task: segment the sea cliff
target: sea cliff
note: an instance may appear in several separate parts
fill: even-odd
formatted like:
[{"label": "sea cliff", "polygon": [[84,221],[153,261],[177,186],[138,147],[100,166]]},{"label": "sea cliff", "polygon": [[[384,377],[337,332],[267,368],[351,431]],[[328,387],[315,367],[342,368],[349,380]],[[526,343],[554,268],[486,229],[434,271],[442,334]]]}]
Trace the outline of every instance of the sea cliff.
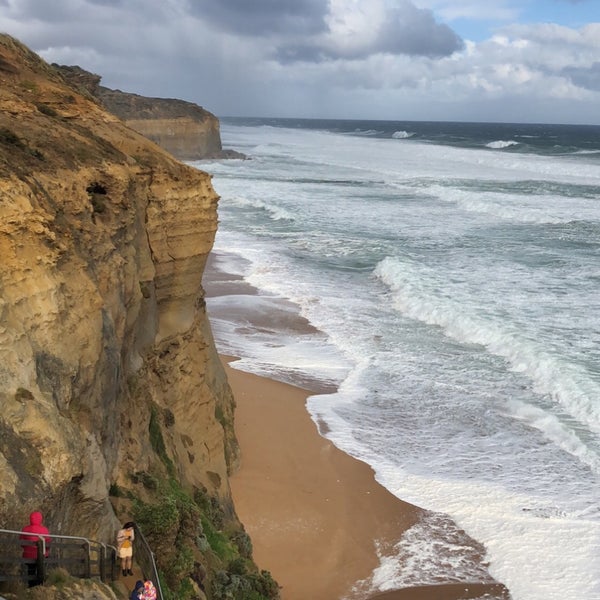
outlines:
[{"label": "sea cliff", "polygon": [[271,589],[256,598],[278,595],[267,574],[257,574],[251,560],[251,547],[232,505],[228,476],[239,458],[233,427],[234,400],[214,346],[204,304],[201,277],[217,228],[217,200],[209,175],[184,164],[123,123],[92,96],[72,87],[60,72],[10,36],[0,35],[0,356],[0,528],[20,529],[32,509],[42,510],[52,533],[85,536],[112,543],[119,521],[135,518],[156,547],[166,583],[179,598],[222,598],[234,583],[229,564],[238,559],[237,573],[252,590],[257,581]]},{"label": "sea cliff", "polygon": [[212,158],[243,158],[242,154],[222,148],[219,120],[216,116],[199,105],[179,99],[165,98],[152,98],[108,88],[100,85],[101,77],[76,66],[52,65],[58,69],[71,85],[96,99],[109,111],[120,118],[129,126],[157,144],[181,160],[191,161]]}]

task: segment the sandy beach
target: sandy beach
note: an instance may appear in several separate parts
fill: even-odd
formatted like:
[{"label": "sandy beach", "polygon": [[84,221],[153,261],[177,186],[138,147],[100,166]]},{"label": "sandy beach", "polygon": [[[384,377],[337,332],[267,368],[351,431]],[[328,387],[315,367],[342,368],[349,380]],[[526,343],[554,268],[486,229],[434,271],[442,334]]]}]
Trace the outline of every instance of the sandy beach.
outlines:
[{"label": "sandy beach", "polygon": [[[230,479],[236,511],[253,541],[254,559],[260,568],[270,571],[281,587],[282,600],[364,600],[371,598],[381,600],[452,600],[480,598],[488,592],[488,598],[501,598],[506,588],[496,583],[452,583],[376,593],[369,592],[366,582],[379,564],[378,549],[384,552],[423,515],[422,509],[400,500],[376,481],[371,467],[341,451],[321,434],[305,407],[310,394],[331,392],[316,382],[306,381],[306,389],[241,371],[232,366],[237,359],[230,356],[221,356],[236,401],[235,428],[241,451],[241,466]],[[212,254],[208,262],[203,280],[206,296],[254,295],[257,291],[238,276],[221,271],[218,256]],[[301,329],[313,329],[306,320],[298,315],[285,325]],[[272,323],[253,322],[253,326],[270,327]]]},{"label": "sandy beach", "polygon": [[[320,434],[304,406],[310,392],[286,384],[239,371],[230,366],[231,357],[222,357],[237,404],[236,428],[242,455],[241,467],[230,480],[237,512],[253,541],[255,559],[260,568],[269,570],[282,587],[282,600],[334,600],[348,597],[365,598],[364,593],[351,591],[356,583],[369,577],[378,563],[376,544],[384,546],[398,540],[402,532],[417,520],[422,510],[398,499],[375,481],[373,471],[368,465],[345,454]],[[502,594],[503,586],[491,584],[447,584],[388,592],[374,596],[382,600],[445,600],[479,598],[485,593]]]}]

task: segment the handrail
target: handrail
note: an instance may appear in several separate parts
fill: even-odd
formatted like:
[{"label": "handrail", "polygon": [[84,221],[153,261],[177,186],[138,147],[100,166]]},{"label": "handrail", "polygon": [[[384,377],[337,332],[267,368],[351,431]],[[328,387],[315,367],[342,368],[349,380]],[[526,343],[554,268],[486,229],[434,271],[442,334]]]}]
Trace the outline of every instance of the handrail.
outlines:
[{"label": "handrail", "polygon": [[37,537],[40,542],[41,540],[42,546],[42,551],[45,556],[46,550],[46,542],[45,537],[53,537],[49,535],[39,534],[32,532],[27,532],[14,530],[0,529],[0,533],[6,533],[22,535],[26,535],[34,537]]},{"label": "handrail", "polygon": [[[6,534],[17,536],[27,535],[38,538],[38,559],[38,576],[42,582],[45,578],[47,563],[65,567],[74,559],[65,559],[58,550],[63,547],[67,549],[70,545],[46,544],[46,537],[56,542],[65,541],[81,542],[79,548],[87,550],[83,559],[85,567],[85,577],[91,577],[91,562],[92,546],[94,546],[99,558],[93,562],[98,566],[100,580],[107,581],[107,570],[112,580],[116,579],[115,574],[116,559],[118,552],[115,546],[79,536],[62,535],[53,533],[43,534],[6,529],[0,529],[0,534]],[[142,531],[134,524],[135,533],[134,542],[136,548],[137,562],[141,569],[144,577],[153,581],[157,592],[157,600],[164,600],[159,576],[154,554]],[[50,551],[50,557],[45,556]],[[10,563],[16,564],[14,560]],[[75,547],[72,543],[70,547]]]},{"label": "handrail", "polygon": [[[134,529],[135,533],[134,540],[134,545],[136,548],[137,561],[145,576],[150,575],[149,580],[150,578],[155,585],[157,595],[157,600],[163,600],[163,595],[154,555],[143,533],[134,522]],[[150,571],[150,573],[144,571]]]},{"label": "handrail", "polygon": [[[92,565],[95,565],[94,570],[102,581],[107,581],[107,565],[111,580],[115,580],[115,572],[114,565],[117,553],[115,547],[111,545],[107,546],[113,551],[110,558],[106,544],[80,536],[72,536],[49,533],[43,534],[5,529],[0,529],[0,534],[7,534],[11,536],[21,536],[25,535],[38,538],[37,564],[38,562],[37,579],[43,581],[45,577],[47,564],[54,564],[66,568],[72,575],[89,578],[92,576]],[[61,550],[68,551],[69,548],[79,548],[80,558],[65,557]],[[78,564],[84,568],[84,572],[73,573],[68,567]],[[22,564],[31,564],[31,559],[24,559],[18,558]],[[6,573],[5,575],[8,579],[21,577]],[[46,538],[50,538],[54,544],[46,544]],[[14,560],[9,560],[9,564],[16,564]],[[97,556],[92,561],[92,552]],[[70,542],[79,542],[76,545]]]}]

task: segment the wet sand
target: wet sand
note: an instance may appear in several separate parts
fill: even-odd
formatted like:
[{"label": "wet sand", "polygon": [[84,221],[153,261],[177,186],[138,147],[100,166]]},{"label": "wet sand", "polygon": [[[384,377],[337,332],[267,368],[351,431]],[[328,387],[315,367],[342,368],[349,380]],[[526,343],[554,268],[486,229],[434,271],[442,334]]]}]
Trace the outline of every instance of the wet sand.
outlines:
[{"label": "wet sand", "polygon": [[[255,560],[261,569],[268,570],[282,587],[282,600],[334,600],[347,597],[364,598],[360,593],[351,594],[354,584],[369,577],[378,564],[377,542],[384,548],[398,540],[402,532],[416,522],[422,510],[398,499],[375,481],[373,471],[368,465],[345,454],[320,435],[304,405],[309,392],[286,384],[239,371],[229,366],[230,357],[222,357],[236,401],[235,426],[241,449],[241,467],[230,479],[236,510],[253,542]],[[486,592],[500,594],[502,587],[489,584],[449,584],[389,592],[376,597],[382,600],[445,600],[479,598]]]}]

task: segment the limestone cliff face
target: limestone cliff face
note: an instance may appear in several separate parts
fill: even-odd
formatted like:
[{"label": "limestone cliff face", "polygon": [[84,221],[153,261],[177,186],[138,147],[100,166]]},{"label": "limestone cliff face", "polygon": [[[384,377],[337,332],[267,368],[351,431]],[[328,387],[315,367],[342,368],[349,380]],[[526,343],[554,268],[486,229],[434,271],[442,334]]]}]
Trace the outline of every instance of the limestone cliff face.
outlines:
[{"label": "limestone cliff face", "polygon": [[108,110],[124,120],[126,124],[162,147],[181,160],[195,160],[219,156],[222,150],[218,119],[208,111],[192,103],[175,99],[149,98],[99,86],[98,97]]},{"label": "limestone cliff face", "polygon": [[154,142],[181,160],[196,160],[229,156],[230,152],[223,152],[221,141],[219,121],[216,116],[196,104],[177,99],[151,98],[107,88],[100,85],[101,77],[86,71],[76,66],[63,66],[55,65],[69,82],[92,97],[97,98],[106,109],[120,118],[129,126]]},{"label": "limestone cliff face", "polygon": [[155,454],[149,432],[153,414],[162,433],[167,453],[183,486],[204,488],[227,505],[231,503],[227,476],[238,455],[232,428],[233,399],[215,350],[205,312],[201,276],[217,228],[217,197],[207,174],[184,165],[128,127],[90,98],[75,92],[57,71],[10,37],[0,36],[0,321],[0,524],[19,529],[31,509],[42,509],[53,532],[113,540],[116,520],[109,498],[110,486],[135,487],[133,474],[152,470]]}]

